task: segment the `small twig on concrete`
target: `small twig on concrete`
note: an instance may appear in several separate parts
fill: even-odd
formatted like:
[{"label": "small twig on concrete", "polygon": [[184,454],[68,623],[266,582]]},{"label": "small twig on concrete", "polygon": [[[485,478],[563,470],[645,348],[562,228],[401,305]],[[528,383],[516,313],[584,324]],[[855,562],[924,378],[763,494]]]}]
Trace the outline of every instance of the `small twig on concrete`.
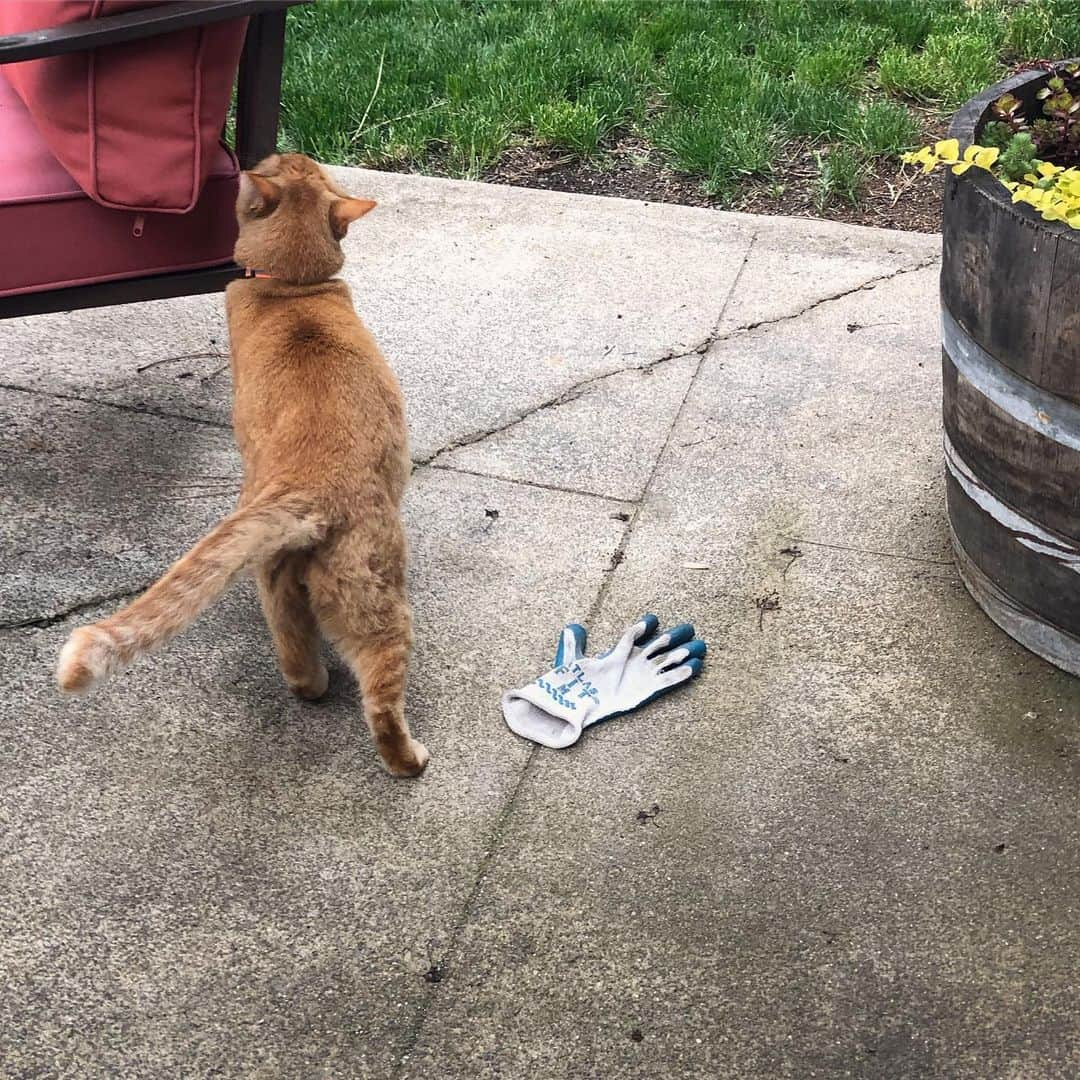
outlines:
[{"label": "small twig on concrete", "polygon": [[765,612],[779,610],[781,606],[779,595],[776,591],[771,591],[756,599],[755,604],[759,611],[759,631],[763,631],[763,621]]},{"label": "small twig on concrete", "polygon": [[803,557],[804,553],[797,545],[793,545],[780,550],[779,554],[789,556],[789,561],[785,566],[782,572],[782,577],[786,577],[789,570],[796,560]]},{"label": "small twig on concrete", "polygon": [[892,325],[899,325],[899,321],[884,321],[871,324],[849,323],[846,327],[847,332],[850,334],[863,329],[881,326]]},{"label": "small twig on concrete", "polygon": [[789,538],[797,543],[822,548],[903,560],[935,565],[954,566],[953,559],[940,560],[894,552],[884,551],[828,542],[817,541],[806,538]]},{"label": "small twig on concrete", "polygon": [[687,448],[696,446],[711,441],[717,437],[715,433],[704,438],[689,442],[680,443],[680,448]]}]

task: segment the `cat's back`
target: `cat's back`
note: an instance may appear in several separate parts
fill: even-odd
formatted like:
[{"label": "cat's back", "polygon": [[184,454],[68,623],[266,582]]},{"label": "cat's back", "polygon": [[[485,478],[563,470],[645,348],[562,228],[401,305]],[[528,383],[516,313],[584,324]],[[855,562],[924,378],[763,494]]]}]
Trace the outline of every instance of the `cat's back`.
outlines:
[{"label": "cat's back", "polygon": [[276,287],[273,281],[234,281],[227,290],[226,301],[236,389],[249,382],[288,386],[292,392],[301,392],[309,386],[315,394],[332,390],[358,396],[358,401],[369,409],[371,390],[397,398],[401,396],[399,386],[370,332],[354,310],[348,288],[339,280],[302,291],[293,286]]},{"label": "cat's back", "polygon": [[348,288],[339,281],[305,289],[261,279],[232,282],[226,294],[234,384],[234,421],[239,441],[261,457],[275,447],[274,457],[315,451],[341,462],[358,456],[383,456],[386,451],[404,452],[406,442],[404,404],[400,388],[374,339],[353,308]]}]

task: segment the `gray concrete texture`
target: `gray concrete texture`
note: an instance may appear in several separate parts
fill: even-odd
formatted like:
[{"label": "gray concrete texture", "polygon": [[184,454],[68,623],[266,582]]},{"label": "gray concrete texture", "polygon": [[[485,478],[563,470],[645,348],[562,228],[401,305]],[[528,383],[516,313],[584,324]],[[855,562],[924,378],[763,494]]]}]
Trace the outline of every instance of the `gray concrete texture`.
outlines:
[{"label": "gray concrete texture", "polygon": [[[0,323],[4,455],[0,734],[0,1077],[30,1077],[1075,1077],[1080,1065],[1077,683],[1016,646],[982,616],[961,587],[948,551],[940,451],[936,238],[341,169],[342,183],[382,203],[349,240],[348,280],[407,391],[416,470],[406,506],[417,638],[408,709],[433,762],[419,782],[392,781],[377,768],[345,670],[335,667],[326,703],[294,703],[281,685],[250,585],[241,585],[172,646],[85,700],[60,700],[50,683],[54,653],[70,628],[142,588],[231,505],[239,465],[230,437],[219,296]],[[602,725],[565,753],[533,749],[504,729],[498,693],[542,672],[563,621],[585,620],[599,649],[644,611],[695,622],[711,649],[702,678],[639,713]]]}]

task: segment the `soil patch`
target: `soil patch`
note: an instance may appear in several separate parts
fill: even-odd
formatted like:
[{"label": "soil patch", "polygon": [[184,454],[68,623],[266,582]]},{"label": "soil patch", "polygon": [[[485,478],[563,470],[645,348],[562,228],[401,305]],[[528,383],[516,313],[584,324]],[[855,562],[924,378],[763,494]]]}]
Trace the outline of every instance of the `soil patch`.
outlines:
[{"label": "soil patch", "polygon": [[[526,187],[743,211],[748,213],[830,219],[863,225],[929,233],[940,231],[942,172],[927,177],[894,161],[878,160],[868,168],[856,207],[834,197],[822,206],[818,186],[818,170],[813,148],[804,144],[790,144],[777,160],[769,177],[748,181],[735,199],[706,195],[699,179],[667,168],[653,149],[634,137],[624,137],[605,150],[604,158],[589,162],[549,147],[526,145],[510,148],[481,178],[487,182]],[[924,138],[928,143],[944,136],[944,123],[927,123]]]}]

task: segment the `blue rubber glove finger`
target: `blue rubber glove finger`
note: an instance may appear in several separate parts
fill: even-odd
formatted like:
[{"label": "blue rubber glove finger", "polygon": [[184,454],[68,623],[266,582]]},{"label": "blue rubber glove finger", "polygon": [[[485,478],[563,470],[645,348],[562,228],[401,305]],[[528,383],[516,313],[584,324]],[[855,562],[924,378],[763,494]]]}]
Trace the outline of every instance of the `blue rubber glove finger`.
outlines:
[{"label": "blue rubber glove finger", "polygon": [[661,694],[700,674],[702,667],[702,660],[694,656],[684,664],[666,671],[660,675],[661,687]]},{"label": "blue rubber glove finger", "polygon": [[558,668],[571,663],[585,655],[587,636],[587,631],[580,624],[572,623],[564,627],[553,665]]},{"label": "blue rubber glove finger", "polygon": [[641,647],[652,640],[656,636],[659,625],[659,620],[656,615],[649,613],[645,613],[639,621],[639,624],[644,624],[644,629],[639,635],[635,641],[636,647]]},{"label": "blue rubber glove finger", "polygon": [[610,657],[614,663],[621,664],[627,660],[638,641],[646,637],[655,630],[658,621],[654,615],[646,614],[626,631],[615,645],[596,658],[600,660]]},{"label": "blue rubber glove finger", "polygon": [[703,660],[707,652],[707,646],[705,641],[701,639],[693,639],[684,646],[680,646],[659,654],[654,658],[659,670],[663,671],[690,659]]},{"label": "blue rubber glove finger", "polygon": [[663,632],[650,642],[645,649],[644,654],[647,658],[656,656],[660,653],[687,643],[693,639],[695,633],[694,628],[691,624],[683,623]]}]

